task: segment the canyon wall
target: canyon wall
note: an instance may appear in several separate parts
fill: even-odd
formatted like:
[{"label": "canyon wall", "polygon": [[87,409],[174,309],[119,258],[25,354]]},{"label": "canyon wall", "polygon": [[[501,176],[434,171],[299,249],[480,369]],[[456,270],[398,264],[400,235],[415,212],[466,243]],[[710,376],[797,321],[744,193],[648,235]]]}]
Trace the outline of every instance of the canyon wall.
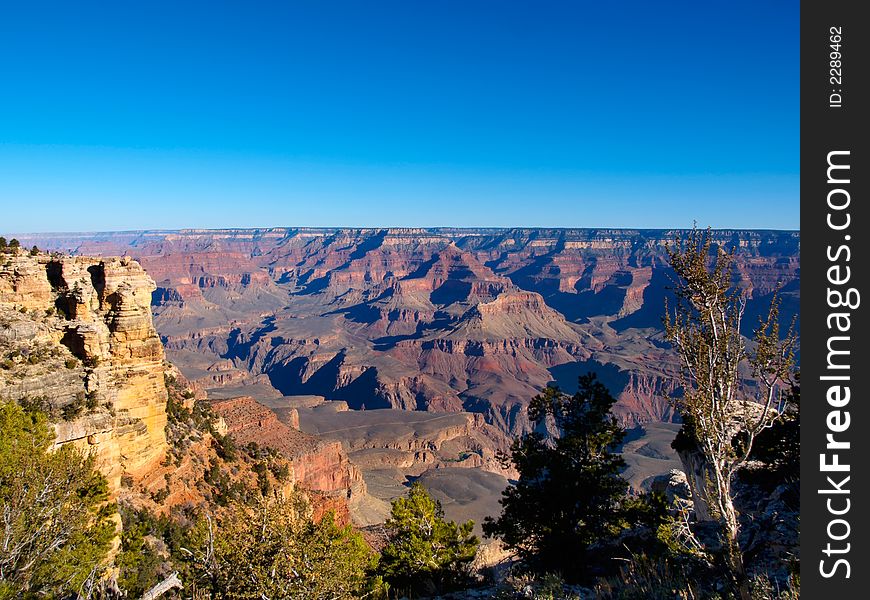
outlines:
[{"label": "canyon wall", "polygon": [[[152,305],[156,324],[171,359],[199,388],[258,397],[313,394],[347,402],[351,409],[394,409],[480,413],[507,436],[529,430],[525,409],[529,399],[554,379],[564,365],[581,364],[608,377],[608,384],[618,399],[614,412],[626,426],[674,418],[666,396],[680,393],[673,383],[675,360],[663,340],[661,321],[670,275],[665,244],[687,233],[677,230],[561,229],[359,229],[272,228],[60,235],[22,238],[25,242],[82,253],[131,253],[158,282]],[[714,244],[735,251],[735,282],[749,297],[744,331],[749,334],[777,288],[781,292],[783,322],[799,314],[799,233],[786,231],[712,230]]]}]

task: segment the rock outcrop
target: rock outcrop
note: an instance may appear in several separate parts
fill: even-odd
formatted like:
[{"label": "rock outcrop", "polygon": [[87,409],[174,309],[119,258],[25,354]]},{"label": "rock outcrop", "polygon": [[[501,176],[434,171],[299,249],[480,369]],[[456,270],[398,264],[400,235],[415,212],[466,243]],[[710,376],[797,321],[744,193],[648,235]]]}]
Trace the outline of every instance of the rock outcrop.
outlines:
[{"label": "rock outcrop", "polygon": [[141,480],[160,464],[167,448],[165,434],[167,393],[164,381],[164,352],[151,318],[150,303],[155,284],[138,263],[129,258],[53,257],[43,254],[32,256],[20,253],[6,256],[0,272],[0,318],[4,323],[0,337],[4,363],[0,375],[0,394],[2,398],[38,405],[49,412],[55,422],[56,444],[72,444],[96,453],[99,467],[108,477],[111,490],[118,491],[122,475]]},{"label": "rock outcrop", "polygon": [[350,462],[339,441],[320,439],[293,428],[280,421],[275,412],[250,397],[243,396],[234,398],[212,401],[211,406],[227,425],[227,432],[241,447],[253,443],[263,447],[274,449],[291,462],[294,480],[308,490],[349,497],[365,493],[365,484],[358,468]]}]

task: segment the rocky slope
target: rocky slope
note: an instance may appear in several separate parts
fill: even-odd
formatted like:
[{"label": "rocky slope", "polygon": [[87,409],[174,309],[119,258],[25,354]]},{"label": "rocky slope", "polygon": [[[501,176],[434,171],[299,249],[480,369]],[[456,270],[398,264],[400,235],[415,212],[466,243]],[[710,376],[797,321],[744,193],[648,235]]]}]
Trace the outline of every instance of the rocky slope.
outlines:
[{"label": "rocky slope", "polygon": [[323,439],[305,433],[279,420],[275,412],[250,397],[244,396],[211,402],[212,409],[223,419],[227,427],[226,433],[232,436],[238,444],[244,446],[251,443],[276,450],[289,461],[293,469],[293,479],[307,489],[350,497],[365,493],[365,486],[358,468],[349,461],[339,441]]}]

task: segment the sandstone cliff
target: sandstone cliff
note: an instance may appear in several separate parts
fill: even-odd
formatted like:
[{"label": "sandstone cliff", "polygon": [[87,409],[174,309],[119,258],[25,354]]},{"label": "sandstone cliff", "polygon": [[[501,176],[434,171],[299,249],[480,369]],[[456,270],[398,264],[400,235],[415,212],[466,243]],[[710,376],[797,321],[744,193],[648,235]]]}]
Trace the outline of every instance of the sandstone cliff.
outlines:
[{"label": "sandstone cliff", "polygon": [[167,448],[165,435],[167,394],[164,379],[164,352],[151,318],[150,303],[155,284],[138,263],[129,258],[108,258],[32,256],[19,253],[5,256],[0,272],[0,347],[4,366],[0,372],[0,397],[38,405],[49,412],[55,422],[57,444],[71,443],[96,454],[100,469],[107,475],[111,490],[118,492],[122,475],[141,480],[160,464]]}]

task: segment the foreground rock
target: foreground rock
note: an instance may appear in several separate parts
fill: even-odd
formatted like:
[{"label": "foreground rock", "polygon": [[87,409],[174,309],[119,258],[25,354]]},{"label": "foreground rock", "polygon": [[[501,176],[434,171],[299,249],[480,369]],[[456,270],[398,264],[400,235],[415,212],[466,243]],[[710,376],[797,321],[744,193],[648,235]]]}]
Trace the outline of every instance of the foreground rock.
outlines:
[{"label": "foreground rock", "polygon": [[96,454],[99,468],[107,475],[112,492],[117,493],[123,476],[142,481],[161,464],[167,448],[165,434],[167,393],[164,381],[164,351],[151,320],[150,297],[156,286],[138,263],[129,258],[106,258],[33,256],[20,254],[2,256],[6,262],[0,268],[0,344],[4,368],[0,369],[0,397],[43,408],[54,418],[58,444],[72,444]]}]

